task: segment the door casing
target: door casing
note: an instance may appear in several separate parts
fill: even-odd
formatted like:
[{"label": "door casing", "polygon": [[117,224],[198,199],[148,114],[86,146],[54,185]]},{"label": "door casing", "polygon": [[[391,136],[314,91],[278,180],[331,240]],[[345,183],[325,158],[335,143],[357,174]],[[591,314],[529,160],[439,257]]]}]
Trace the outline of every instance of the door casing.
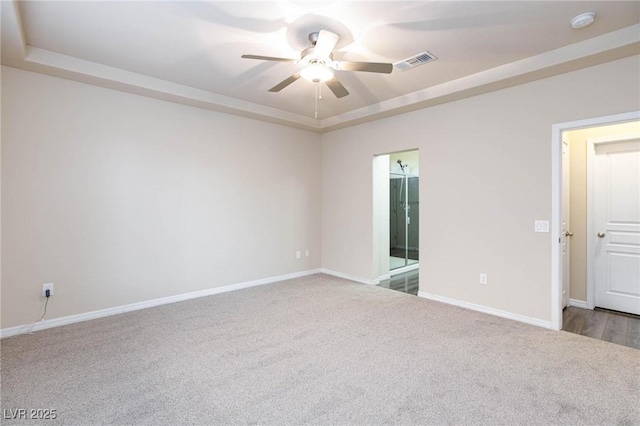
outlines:
[{"label": "door casing", "polygon": [[571,228],[570,225],[570,147],[569,143],[563,140],[562,143],[562,173],[562,209],[563,207],[561,230],[561,247],[563,274],[562,279],[562,305],[563,309],[569,305],[570,295],[570,236],[566,234],[569,233]]}]

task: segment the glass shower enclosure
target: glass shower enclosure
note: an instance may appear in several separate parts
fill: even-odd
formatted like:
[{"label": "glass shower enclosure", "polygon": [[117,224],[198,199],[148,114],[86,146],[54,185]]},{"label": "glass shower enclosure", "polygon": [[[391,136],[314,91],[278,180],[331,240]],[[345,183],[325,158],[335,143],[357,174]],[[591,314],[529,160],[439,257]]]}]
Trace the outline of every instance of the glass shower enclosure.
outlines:
[{"label": "glass shower enclosure", "polygon": [[418,263],[419,259],[419,177],[393,172],[389,174],[390,180],[390,270],[406,267]]}]

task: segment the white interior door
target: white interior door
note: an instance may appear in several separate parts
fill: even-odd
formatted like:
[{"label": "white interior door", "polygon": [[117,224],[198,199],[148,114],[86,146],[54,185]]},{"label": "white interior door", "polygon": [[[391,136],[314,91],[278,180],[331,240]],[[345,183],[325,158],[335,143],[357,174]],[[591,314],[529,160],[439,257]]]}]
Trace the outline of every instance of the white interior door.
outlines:
[{"label": "white interior door", "polygon": [[635,139],[609,143],[595,144],[595,152],[593,177],[594,191],[594,221],[595,243],[594,268],[595,294],[595,306],[640,315],[640,139]]},{"label": "white interior door", "polygon": [[570,270],[570,244],[569,237],[571,236],[569,224],[570,210],[570,157],[569,144],[563,140],[562,143],[562,217],[561,240],[562,266],[562,308],[567,307],[569,300]]}]

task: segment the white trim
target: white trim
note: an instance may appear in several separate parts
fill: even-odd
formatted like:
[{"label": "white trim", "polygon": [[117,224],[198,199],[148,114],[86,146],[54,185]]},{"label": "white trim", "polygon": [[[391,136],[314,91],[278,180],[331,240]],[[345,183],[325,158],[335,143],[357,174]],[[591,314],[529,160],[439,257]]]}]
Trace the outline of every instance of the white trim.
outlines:
[{"label": "white trim", "polygon": [[[567,170],[562,169],[562,188],[565,189],[565,184],[564,180],[567,179],[567,193],[562,193],[561,205],[567,205],[567,212],[562,211],[562,221],[565,223],[564,230],[568,232],[571,228],[571,222],[570,218],[571,208],[570,194],[571,180],[570,176],[571,166],[571,157],[570,144],[563,139],[561,141],[562,146],[561,159],[563,165],[567,164]],[[560,229],[561,237],[564,237],[565,251],[562,268],[563,267],[567,266],[566,277],[563,269],[562,280],[562,292],[566,291],[566,295],[562,296],[562,302],[564,306],[565,299],[568,307],[571,296],[570,292],[571,272],[570,264],[571,254],[571,241],[564,234],[562,229]],[[562,247],[562,239],[560,244]],[[566,278],[567,282],[563,282]]]},{"label": "white trim", "polygon": [[389,273],[390,277],[403,273],[419,269],[419,262],[416,263],[395,269],[389,271]]},{"label": "white trim", "polygon": [[585,309],[590,309],[588,308],[587,307],[587,303],[588,302],[574,299],[569,299],[569,306]]},{"label": "white trim", "polygon": [[125,305],[47,320],[32,324],[28,324],[2,329],[0,331],[0,338],[4,338],[30,332],[42,330],[100,318],[143,309],[203,297],[238,290],[272,283],[306,276],[321,273],[321,268],[309,270],[261,279],[218,287],[156,299]]},{"label": "white trim", "polygon": [[369,279],[348,274],[344,273],[323,268],[321,268],[319,272],[326,274],[345,279],[365,284],[372,285],[376,285],[380,283],[379,278],[373,279]]},{"label": "white trim", "polygon": [[512,313],[489,307],[460,300],[419,291],[417,296],[427,299],[452,305],[504,318],[521,322],[548,329],[552,329],[552,323],[548,321]]},{"label": "white trim", "polygon": [[388,280],[391,278],[391,274],[389,273],[381,275],[377,279],[377,284],[378,284],[383,281]]},{"label": "white trim", "polygon": [[551,328],[555,330],[562,330],[562,265],[560,245],[560,232],[562,216],[561,201],[562,170],[561,165],[561,147],[562,133],[566,131],[632,121],[640,119],[640,110],[625,113],[554,124],[552,126],[551,163],[551,209],[551,293]]},{"label": "white trim", "polygon": [[594,276],[595,242],[593,238],[594,226],[593,207],[594,183],[593,174],[595,158],[595,147],[591,139],[587,139],[586,144],[586,203],[586,295],[586,309],[595,309],[595,283]]},{"label": "white trim", "polygon": [[552,125],[551,179],[552,183],[551,194],[551,236],[550,240],[551,246],[551,326],[553,330],[562,330],[562,293],[563,289],[562,276],[562,267],[561,236],[560,237],[562,217],[562,130],[556,125]]}]

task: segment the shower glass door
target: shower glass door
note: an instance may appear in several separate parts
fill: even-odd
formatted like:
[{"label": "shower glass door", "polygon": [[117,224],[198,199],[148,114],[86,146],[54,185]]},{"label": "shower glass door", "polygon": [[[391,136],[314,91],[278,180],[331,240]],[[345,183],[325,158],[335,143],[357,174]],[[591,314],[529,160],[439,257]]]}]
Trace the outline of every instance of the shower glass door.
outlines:
[{"label": "shower glass door", "polygon": [[390,173],[390,270],[401,268],[417,263],[419,259],[419,177],[395,173]]}]

